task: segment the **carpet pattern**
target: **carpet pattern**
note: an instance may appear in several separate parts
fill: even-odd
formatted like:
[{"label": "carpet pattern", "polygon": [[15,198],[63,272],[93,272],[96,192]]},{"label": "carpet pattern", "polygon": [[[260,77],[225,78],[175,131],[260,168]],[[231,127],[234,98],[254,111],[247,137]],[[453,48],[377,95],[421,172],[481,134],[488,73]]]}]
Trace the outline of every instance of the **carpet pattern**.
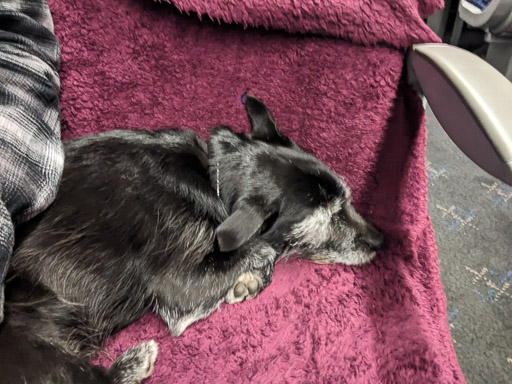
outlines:
[{"label": "carpet pattern", "polygon": [[498,181],[471,162],[451,141],[429,109],[427,117],[428,142],[427,147],[427,170],[429,189],[429,211],[436,235],[442,280],[448,303],[448,319],[458,359],[468,383],[509,384],[512,380],[512,188]]}]

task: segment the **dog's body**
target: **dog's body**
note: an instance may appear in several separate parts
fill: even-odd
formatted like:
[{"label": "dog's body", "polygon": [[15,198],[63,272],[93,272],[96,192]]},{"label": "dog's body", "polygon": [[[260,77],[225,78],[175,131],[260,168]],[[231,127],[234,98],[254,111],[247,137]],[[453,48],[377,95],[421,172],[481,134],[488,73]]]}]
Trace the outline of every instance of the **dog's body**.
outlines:
[{"label": "dog's body", "polygon": [[320,162],[303,151],[278,131],[270,114],[261,102],[249,96],[246,105],[253,131],[251,135],[233,133],[229,128],[216,128],[207,144],[191,132],[171,130],[159,131],[116,131],[72,140],[66,144],[66,163],[58,196],[50,208],[30,223],[20,227],[6,288],[6,320],[0,327],[0,383],[138,383],[150,375],[157,353],[157,345],[151,340],[125,352],[108,371],[93,366],[84,359],[100,347],[105,338],[152,310],[163,318],[173,335],[178,336],[192,323],[207,316],[225,301],[232,303],[256,296],[271,280],[274,264],[279,254],[297,252],[317,262],[343,262],[347,264],[361,264],[372,259],[382,240],[380,234],[351,208],[347,187]]}]

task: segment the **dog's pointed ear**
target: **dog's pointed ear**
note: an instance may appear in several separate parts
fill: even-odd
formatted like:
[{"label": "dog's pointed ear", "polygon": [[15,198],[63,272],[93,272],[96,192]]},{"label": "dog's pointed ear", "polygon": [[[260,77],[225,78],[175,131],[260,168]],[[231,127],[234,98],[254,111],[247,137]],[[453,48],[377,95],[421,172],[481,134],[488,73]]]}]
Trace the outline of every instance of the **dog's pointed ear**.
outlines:
[{"label": "dog's pointed ear", "polygon": [[235,250],[239,248],[249,240],[259,231],[266,219],[278,210],[273,203],[269,209],[264,207],[262,199],[241,199],[235,203],[232,213],[226,220],[217,227],[216,231],[216,235],[219,248],[222,252],[226,252]]},{"label": "dog's pointed ear", "polygon": [[252,130],[251,131],[251,137],[254,139],[287,146],[290,144],[290,140],[283,135],[278,129],[273,116],[263,102],[252,96],[248,95],[245,99],[245,108],[248,115]]}]

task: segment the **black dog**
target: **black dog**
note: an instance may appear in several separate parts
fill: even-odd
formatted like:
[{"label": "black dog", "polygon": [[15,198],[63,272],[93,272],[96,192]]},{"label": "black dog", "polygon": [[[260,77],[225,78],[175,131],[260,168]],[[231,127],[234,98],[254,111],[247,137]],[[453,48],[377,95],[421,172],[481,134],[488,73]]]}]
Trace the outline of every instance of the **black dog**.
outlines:
[{"label": "black dog", "polygon": [[252,128],[251,135],[236,133],[225,126],[214,129],[207,144],[191,132],[174,130],[156,131],[116,131],[79,138],[66,143],[66,161],[61,187],[55,202],[47,211],[19,230],[6,288],[6,319],[0,330],[0,383],[139,383],[151,374],[157,351],[156,342],[150,341],[128,350],[106,371],[88,363],[86,357],[98,350],[105,338],[153,310],[163,318],[174,336],[178,336],[192,323],[207,316],[225,301],[232,303],[256,296],[271,280],[274,264],[282,255],[297,254],[320,263],[362,264],[372,259],[382,242],[382,235],[351,208],[349,188],[321,162],[305,152],[279,132],[268,109],[256,98],[248,97],[245,104]]}]

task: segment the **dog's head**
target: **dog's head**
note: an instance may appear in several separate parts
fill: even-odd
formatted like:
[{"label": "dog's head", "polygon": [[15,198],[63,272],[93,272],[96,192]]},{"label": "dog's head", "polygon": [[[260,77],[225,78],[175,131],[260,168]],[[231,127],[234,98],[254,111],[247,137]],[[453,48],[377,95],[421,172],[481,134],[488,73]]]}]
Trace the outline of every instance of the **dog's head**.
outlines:
[{"label": "dog's head", "polygon": [[350,190],[344,181],[337,176],[323,163],[303,150],[279,131],[271,114],[263,103],[256,98],[247,96],[245,106],[252,128],[251,134],[236,133],[226,126],[213,129],[209,143],[210,171],[214,186],[231,214],[217,229],[217,238],[221,251],[235,250],[254,236],[259,235],[281,253],[294,253],[319,263],[342,263],[355,266],[370,261],[375,255],[375,250],[382,245],[383,236],[352,207]]}]

